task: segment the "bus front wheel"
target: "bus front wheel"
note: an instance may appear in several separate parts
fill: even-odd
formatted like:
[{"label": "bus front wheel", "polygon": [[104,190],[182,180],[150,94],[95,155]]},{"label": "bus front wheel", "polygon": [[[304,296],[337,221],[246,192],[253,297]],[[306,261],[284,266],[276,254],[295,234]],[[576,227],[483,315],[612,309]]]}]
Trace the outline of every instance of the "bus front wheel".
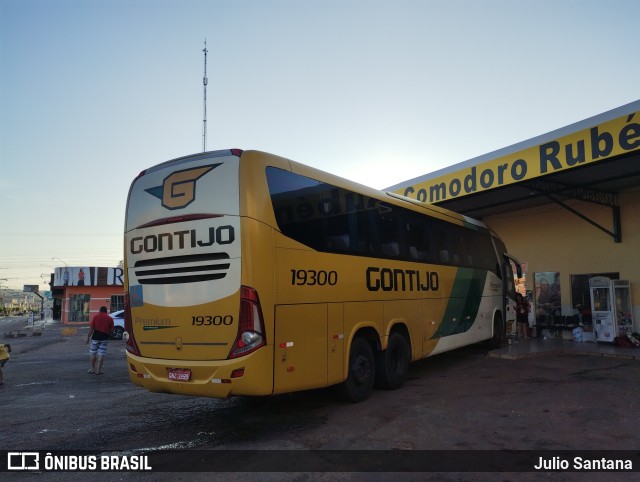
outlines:
[{"label": "bus front wheel", "polygon": [[410,357],[410,349],[406,337],[396,331],[390,335],[386,351],[378,352],[376,358],[376,385],[382,388],[393,390],[400,388],[404,385],[406,379]]},{"label": "bus front wheel", "polygon": [[498,314],[494,315],[493,330],[493,335],[491,339],[489,339],[488,346],[491,349],[496,349],[501,347],[503,340],[505,336],[505,332],[502,320],[502,317]]},{"label": "bus front wheel", "polygon": [[359,402],[368,398],[373,388],[375,377],[375,361],[372,347],[366,339],[362,337],[356,337],[351,344],[347,379],[340,386],[341,395],[345,400],[353,402]]}]

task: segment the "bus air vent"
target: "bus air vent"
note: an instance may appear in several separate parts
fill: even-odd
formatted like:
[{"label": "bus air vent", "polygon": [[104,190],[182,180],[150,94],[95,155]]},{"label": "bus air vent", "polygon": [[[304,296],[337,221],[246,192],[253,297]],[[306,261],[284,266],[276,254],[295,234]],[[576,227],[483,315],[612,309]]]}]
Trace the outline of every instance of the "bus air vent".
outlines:
[{"label": "bus air vent", "polygon": [[135,274],[140,284],[152,284],[156,285],[189,283],[222,279],[225,277],[230,266],[228,253],[210,253],[193,255],[173,256],[141,260],[135,263],[134,268]]}]

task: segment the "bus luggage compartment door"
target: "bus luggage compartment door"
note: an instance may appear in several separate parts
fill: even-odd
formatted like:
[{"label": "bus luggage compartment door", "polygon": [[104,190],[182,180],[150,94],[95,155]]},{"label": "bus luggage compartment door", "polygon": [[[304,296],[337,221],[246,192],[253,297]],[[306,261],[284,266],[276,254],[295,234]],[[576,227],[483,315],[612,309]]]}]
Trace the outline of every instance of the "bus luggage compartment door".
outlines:
[{"label": "bus luggage compartment door", "polygon": [[305,304],[303,305],[285,305],[277,306],[275,312],[274,380],[274,393],[282,393],[326,386],[327,382],[327,304]]}]

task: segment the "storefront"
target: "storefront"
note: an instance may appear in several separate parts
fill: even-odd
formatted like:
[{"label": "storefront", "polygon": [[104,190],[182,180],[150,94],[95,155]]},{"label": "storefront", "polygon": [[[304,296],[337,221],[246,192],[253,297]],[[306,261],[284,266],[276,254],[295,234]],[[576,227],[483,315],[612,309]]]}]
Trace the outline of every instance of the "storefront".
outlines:
[{"label": "storefront", "polygon": [[114,268],[104,267],[73,267],[66,266],[56,268],[53,277],[54,311],[57,305],[61,321],[66,325],[88,325],[91,319],[98,311],[101,306],[106,306],[110,313],[124,308],[123,269],[118,267]]},{"label": "storefront", "polygon": [[432,203],[482,220],[504,239],[510,252],[525,263],[525,275],[520,288],[532,299],[531,325],[536,321],[540,330],[544,325],[565,330],[564,336],[570,335],[572,327],[591,320],[592,307],[589,280],[597,276],[629,281],[631,306],[619,306],[619,313],[632,319],[634,332],[640,332],[640,190],[640,100],[619,108],[535,138],[406,182],[387,189],[425,202]]}]

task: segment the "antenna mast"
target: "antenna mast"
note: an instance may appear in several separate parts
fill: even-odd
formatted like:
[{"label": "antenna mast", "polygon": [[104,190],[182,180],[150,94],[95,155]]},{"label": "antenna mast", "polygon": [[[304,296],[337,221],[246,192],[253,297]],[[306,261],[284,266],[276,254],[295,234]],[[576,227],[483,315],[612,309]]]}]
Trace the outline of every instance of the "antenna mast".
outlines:
[{"label": "antenna mast", "polygon": [[205,38],[203,51],[204,53],[204,65],[203,88],[203,130],[202,134],[203,146],[203,152],[205,152],[207,147],[207,101],[206,97],[208,80],[207,77],[207,55],[206,40]]}]

